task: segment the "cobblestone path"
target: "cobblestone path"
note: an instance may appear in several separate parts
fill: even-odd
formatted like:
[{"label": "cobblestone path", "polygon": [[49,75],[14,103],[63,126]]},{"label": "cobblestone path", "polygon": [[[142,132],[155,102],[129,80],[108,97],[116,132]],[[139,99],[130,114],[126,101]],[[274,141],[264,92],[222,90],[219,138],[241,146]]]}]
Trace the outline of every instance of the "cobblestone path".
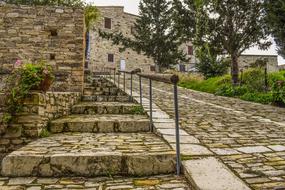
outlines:
[{"label": "cobblestone path", "polygon": [[113,179],[105,177],[91,178],[38,178],[34,177],[26,178],[10,178],[0,177],[0,190],[51,190],[60,189],[69,190],[73,189],[98,190],[121,190],[125,189],[148,190],[168,190],[172,189],[181,190],[190,190],[187,183],[184,178],[165,175],[167,176],[157,176],[146,178],[122,178],[116,177]]},{"label": "cobblestone path", "polygon": [[[232,98],[220,97],[205,93],[179,88],[179,101],[180,123],[183,129],[200,140],[201,144],[207,147],[243,180],[253,189],[285,189],[285,109],[276,107],[252,103]],[[154,102],[164,111],[174,117],[172,86],[167,84],[153,82],[153,94]],[[143,79],[143,92],[146,98],[148,98],[148,81]],[[138,91],[138,83],[134,83],[135,90]]]}]

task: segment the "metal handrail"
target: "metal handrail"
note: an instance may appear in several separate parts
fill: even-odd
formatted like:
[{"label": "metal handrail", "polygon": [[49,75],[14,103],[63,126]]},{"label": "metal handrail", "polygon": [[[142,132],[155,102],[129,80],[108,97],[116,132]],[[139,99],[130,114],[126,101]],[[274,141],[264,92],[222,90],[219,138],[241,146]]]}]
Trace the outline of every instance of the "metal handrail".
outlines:
[{"label": "metal handrail", "polygon": [[[152,117],[153,115],[153,111],[152,107],[153,101],[152,94],[153,96],[152,85],[152,81],[154,81],[166,83],[171,84],[173,85],[174,99],[175,116],[176,148],[176,156],[177,160],[176,171],[177,175],[180,175],[181,171],[181,165],[180,146],[180,142],[179,125],[179,121],[178,100],[178,90],[177,85],[179,81],[179,77],[177,75],[165,74],[151,74],[141,73],[141,69],[132,69],[134,70],[126,71],[119,70],[117,71],[118,79],[118,87],[120,87],[120,76],[122,72],[123,74],[123,87],[125,92],[126,90],[126,74],[130,74],[131,75],[130,82],[130,98],[132,98],[133,86],[133,75],[135,75],[136,74],[139,78],[140,103],[142,106],[142,78],[148,79],[149,81],[149,98],[150,102],[149,106],[150,110],[150,128],[153,133],[153,121]],[[112,68],[111,71],[110,68],[107,68],[110,72],[114,70],[114,82],[115,84],[116,76],[115,78],[116,73],[116,69]]]}]

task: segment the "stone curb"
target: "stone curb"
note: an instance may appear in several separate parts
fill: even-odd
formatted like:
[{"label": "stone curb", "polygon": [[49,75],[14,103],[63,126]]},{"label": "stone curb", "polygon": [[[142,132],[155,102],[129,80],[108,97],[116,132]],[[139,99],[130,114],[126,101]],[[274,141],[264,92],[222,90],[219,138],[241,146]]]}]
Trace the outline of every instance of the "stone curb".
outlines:
[{"label": "stone curb", "polygon": [[[206,147],[200,144],[200,141],[195,137],[190,135],[182,129],[180,129],[180,146],[182,158],[188,158],[192,157],[191,160],[187,160],[182,162],[183,171],[185,176],[193,187],[198,190],[230,190],[251,190],[246,183],[245,183],[239,178],[224,164],[218,159],[214,157],[214,153],[212,152]],[[155,133],[160,136],[175,150],[176,147],[175,142],[175,122],[167,113],[163,111],[153,102],[153,122]],[[142,98],[142,105],[148,116],[150,115],[149,108],[149,99],[145,98]],[[138,93],[133,92],[133,98],[136,102],[140,102],[140,98]],[[126,86],[126,93],[130,96],[130,91]],[[120,85],[118,88],[123,89],[123,85]]]}]

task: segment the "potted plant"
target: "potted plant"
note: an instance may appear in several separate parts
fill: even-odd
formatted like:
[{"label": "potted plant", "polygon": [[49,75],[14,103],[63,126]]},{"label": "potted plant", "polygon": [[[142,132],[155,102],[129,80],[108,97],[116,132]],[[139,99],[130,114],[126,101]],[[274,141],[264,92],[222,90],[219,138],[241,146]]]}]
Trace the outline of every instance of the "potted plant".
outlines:
[{"label": "potted plant", "polygon": [[17,60],[11,73],[6,82],[5,89],[4,89],[6,96],[5,104],[6,110],[5,119],[3,122],[7,123],[11,122],[13,118],[16,114],[22,110],[23,102],[29,93],[33,90],[37,90],[45,92],[49,89],[53,81],[54,77],[53,72],[51,66],[47,65],[46,63],[42,61],[37,63],[28,63],[24,64],[19,60]]}]

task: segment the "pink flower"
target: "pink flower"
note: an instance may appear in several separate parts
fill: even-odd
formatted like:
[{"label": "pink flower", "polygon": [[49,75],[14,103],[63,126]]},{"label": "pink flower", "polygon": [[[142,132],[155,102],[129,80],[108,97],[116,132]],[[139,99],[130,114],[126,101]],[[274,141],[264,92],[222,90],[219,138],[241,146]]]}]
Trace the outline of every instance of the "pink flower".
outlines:
[{"label": "pink flower", "polygon": [[22,61],[18,59],[17,59],[14,65],[14,68],[18,68],[21,67],[22,63]]}]

